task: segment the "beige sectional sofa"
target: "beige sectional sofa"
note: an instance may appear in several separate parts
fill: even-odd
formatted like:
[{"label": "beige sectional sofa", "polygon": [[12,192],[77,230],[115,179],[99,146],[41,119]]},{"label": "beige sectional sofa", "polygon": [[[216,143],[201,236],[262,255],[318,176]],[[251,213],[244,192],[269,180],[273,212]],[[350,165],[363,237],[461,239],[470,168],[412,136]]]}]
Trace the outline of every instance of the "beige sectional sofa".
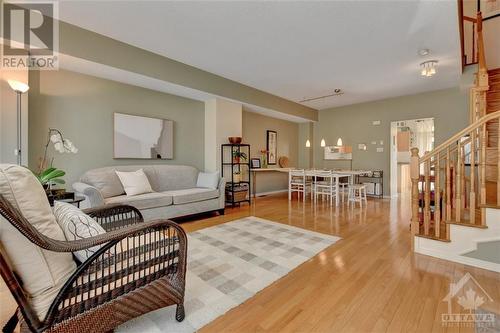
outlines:
[{"label": "beige sectional sofa", "polygon": [[[111,204],[125,204],[133,206],[139,209],[146,220],[177,217],[212,211],[217,211],[222,214],[224,213],[225,201],[224,195],[225,183],[224,179],[220,177],[217,189],[196,187],[199,172],[195,167],[179,165],[135,165],[133,166],[121,166],[107,167],[89,170],[81,177],[79,182],[72,184],[77,195],[83,195],[86,199],[82,204],[82,208],[93,207]],[[143,169],[154,192],[132,196],[127,196],[121,183],[115,171],[134,171]]]}]

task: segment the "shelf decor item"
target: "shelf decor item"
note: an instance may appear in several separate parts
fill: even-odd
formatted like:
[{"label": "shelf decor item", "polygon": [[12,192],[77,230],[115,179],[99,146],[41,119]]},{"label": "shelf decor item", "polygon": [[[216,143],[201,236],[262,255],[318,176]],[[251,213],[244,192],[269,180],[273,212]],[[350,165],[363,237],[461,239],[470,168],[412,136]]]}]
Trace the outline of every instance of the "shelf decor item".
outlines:
[{"label": "shelf decor item", "polygon": [[277,163],[277,132],[275,131],[267,130],[267,141],[266,139],[267,145],[267,164],[272,165],[276,165]]},{"label": "shelf decor item", "polygon": [[232,153],[233,159],[235,163],[240,163],[241,161],[242,160],[246,161],[247,159],[247,155],[246,153],[239,150],[234,150]]},{"label": "shelf decor item", "polygon": [[258,158],[252,158],[251,161],[251,168],[254,169],[260,169],[261,167],[261,160]]},{"label": "shelf decor item", "polygon": [[262,156],[261,157],[261,162],[262,168],[267,168],[267,159],[268,151],[266,150],[261,150],[260,152]]},{"label": "shelf decor item", "polygon": [[228,137],[228,139],[229,143],[234,144],[240,144],[242,141],[242,137]]},{"label": "shelf decor item", "polygon": [[246,144],[222,144],[221,149],[221,176],[226,178],[227,182],[225,190],[225,199],[226,203],[232,206],[239,205],[243,202],[248,202],[250,205],[250,179],[251,175],[250,168],[251,166],[247,156],[250,156],[250,145]]}]

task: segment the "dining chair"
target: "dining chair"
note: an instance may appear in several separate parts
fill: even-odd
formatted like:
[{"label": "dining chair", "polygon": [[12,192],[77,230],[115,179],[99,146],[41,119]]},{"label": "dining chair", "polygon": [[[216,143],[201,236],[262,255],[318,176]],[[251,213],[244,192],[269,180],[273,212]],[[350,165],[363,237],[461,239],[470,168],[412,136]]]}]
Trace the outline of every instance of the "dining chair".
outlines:
[{"label": "dining chair", "polygon": [[298,197],[300,200],[300,194],[302,193],[304,203],[306,198],[308,188],[310,188],[310,184],[307,181],[306,173],[304,169],[297,169],[289,171],[289,175],[288,194],[288,199],[291,200],[293,191],[298,193]]},{"label": "dining chair", "polygon": [[312,195],[314,198],[314,202],[318,201],[317,200],[318,196],[321,196],[323,200],[326,196],[329,200],[331,204],[333,202],[333,198],[335,194],[335,187],[333,174],[331,170],[315,170],[314,172],[313,191]]}]

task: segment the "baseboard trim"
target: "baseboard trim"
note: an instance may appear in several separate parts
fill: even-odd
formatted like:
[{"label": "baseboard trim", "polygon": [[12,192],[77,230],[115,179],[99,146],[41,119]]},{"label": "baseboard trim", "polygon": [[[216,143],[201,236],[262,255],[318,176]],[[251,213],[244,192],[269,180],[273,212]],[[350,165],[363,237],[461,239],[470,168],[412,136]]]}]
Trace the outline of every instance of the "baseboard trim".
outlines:
[{"label": "baseboard trim", "polygon": [[288,192],[288,189],[285,189],[283,190],[270,191],[264,192],[257,192],[256,195],[257,197],[262,196],[270,195],[275,194]]}]

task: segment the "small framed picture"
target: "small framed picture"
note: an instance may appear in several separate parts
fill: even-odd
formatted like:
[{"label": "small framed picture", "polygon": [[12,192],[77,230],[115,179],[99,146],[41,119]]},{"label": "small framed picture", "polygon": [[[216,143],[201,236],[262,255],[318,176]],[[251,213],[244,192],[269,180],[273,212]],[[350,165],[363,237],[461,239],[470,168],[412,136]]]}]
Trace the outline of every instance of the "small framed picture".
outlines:
[{"label": "small framed picture", "polygon": [[258,158],[251,158],[251,168],[254,169],[260,169],[261,167],[261,160]]}]

